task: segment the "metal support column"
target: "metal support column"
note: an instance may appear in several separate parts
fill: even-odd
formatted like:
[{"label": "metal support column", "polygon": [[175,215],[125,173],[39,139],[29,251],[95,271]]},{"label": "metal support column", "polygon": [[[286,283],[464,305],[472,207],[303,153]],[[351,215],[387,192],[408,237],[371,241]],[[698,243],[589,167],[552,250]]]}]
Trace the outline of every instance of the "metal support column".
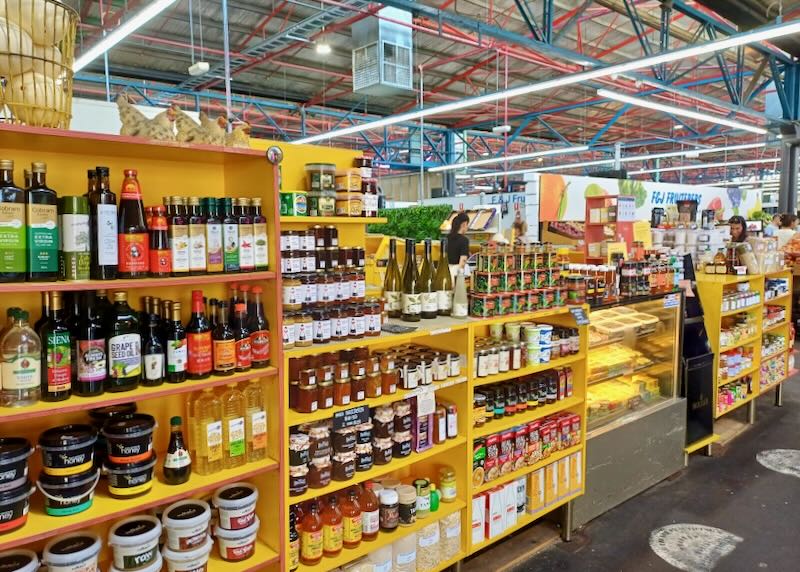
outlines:
[{"label": "metal support column", "polygon": [[787,212],[792,213],[797,210],[798,174],[798,153],[800,150],[800,138],[787,139],[785,133],[782,148],[782,157],[780,171],[779,198],[779,212]]},{"label": "metal support column", "polygon": [[231,71],[229,33],[228,10],[227,0],[222,0],[222,14],[224,61],[224,78],[226,105],[227,131],[230,132],[232,128],[232,106],[231,83]]},{"label": "metal support column", "polygon": [[570,542],[573,528],[573,502],[571,501],[563,505],[561,512],[561,537],[564,542]]},{"label": "metal support column", "polygon": [[755,424],[756,416],[756,400],[751,400],[747,405],[747,423],[751,424],[751,425]]},{"label": "metal support column", "polygon": [[774,405],[778,407],[782,407],[782,384],[778,384],[775,390],[775,398]]}]

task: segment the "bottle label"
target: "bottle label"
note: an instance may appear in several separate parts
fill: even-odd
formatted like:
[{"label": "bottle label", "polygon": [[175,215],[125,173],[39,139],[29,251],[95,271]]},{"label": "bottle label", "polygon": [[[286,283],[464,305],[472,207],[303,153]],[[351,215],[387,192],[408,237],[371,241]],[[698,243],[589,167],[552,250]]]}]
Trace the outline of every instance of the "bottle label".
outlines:
[{"label": "bottle label", "polygon": [[239,254],[239,225],[235,224],[223,224],[223,231],[224,259],[224,268],[226,272],[237,271],[240,269]]},{"label": "bottle label", "polygon": [[150,248],[150,271],[154,274],[168,274],[172,272],[171,259],[171,251],[164,249],[154,249]]},{"label": "bottle label", "polygon": [[8,390],[20,390],[33,389],[39,386],[41,382],[41,372],[40,374],[41,361],[39,356],[25,355],[17,355],[7,361],[3,361],[1,371],[2,388]]},{"label": "bottle label", "polygon": [[90,235],[89,214],[65,214],[60,216],[60,227],[61,253],[60,251],[61,275],[67,280],[89,280],[90,262],[90,248],[89,239]]},{"label": "bottle label", "polygon": [[186,369],[189,374],[198,375],[208,374],[212,369],[213,365],[212,358],[212,341],[210,332],[204,332],[200,333],[187,333],[187,339],[188,357]]},{"label": "bottle label", "polygon": [[141,190],[138,181],[134,178],[125,178],[121,192],[121,199],[128,200],[136,200],[141,201],[142,199]]},{"label": "bottle label", "polygon": [[303,559],[312,561],[320,559],[322,557],[323,549],[323,534],[322,530],[310,532],[303,530],[301,534],[301,553]]},{"label": "bottle label", "polygon": [[402,293],[402,313],[409,315],[417,315],[421,313],[422,309],[421,298],[421,294],[412,294]]},{"label": "bottle label", "polygon": [[379,509],[371,512],[362,512],[362,533],[369,535],[377,533],[379,529]]},{"label": "bottle label", "polygon": [[186,449],[179,447],[173,452],[167,452],[164,462],[164,469],[178,469],[191,465],[191,460],[190,455]]},{"label": "bottle label", "polygon": [[253,223],[254,260],[255,267],[259,269],[266,269],[268,266],[268,252],[267,229],[266,223]]},{"label": "bottle label", "polygon": [[71,386],[71,346],[69,333],[63,332],[48,332],[46,341],[47,391],[52,393],[69,390]]},{"label": "bottle label", "polygon": [[119,234],[119,271],[123,273],[141,272],[145,272],[149,271],[149,242],[147,233],[136,233],[132,234]]},{"label": "bottle label", "polygon": [[434,313],[438,311],[438,300],[436,292],[426,292],[421,294],[422,308],[422,312],[434,312]]},{"label": "bottle label", "polygon": [[254,250],[254,244],[253,229],[252,225],[247,224],[239,225],[239,266],[242,271],[252,271],[255,265]]},{"label": "bottle label", "polygon": [[147,381],[157,381],[163,378],[164,372],[164,354],[146,354],[143,356],[144,362],[144,376]]},{"label": "bottle label", "polygon": [[454,303],[451,314],[454,317],[466,317],[468,314],[468,305],[464,304]]},{"label": "bottle label", "polygon": [[361,514],[345,517],[343,519],[343,540],[349,544],[354,544],[359,542],[362,537],[362,521]]},{"label": "bottle label", "polygon": [[187,370],[186,369],[188,358],[188,351],[186,338],[181,340],[167,340],[167,360],[166,371],[169,373],[179,373]]},{"label": "bottle label", "polygon": [[366,327],[366,333],[373,333],[380,332],[382,327],[381,320],[381,316],[377,314],[370,314],[365,316],[366,320],[365,329]]},{"label": "bottle label", "polygon": [[355,298],[362,299],[366,296],[366,281],[363,279],[357,279],[351,282],[351,296]]},{"label": "bottle label", "polygon": [[189,240],[189,233],[187,225],[172,225],[169,229],[169,242],[171,254],[171,267],[173,272],[188,272],[190,267]]},{"label": "bottle label", "polygon": [[267,415],[265,411],[258,411],[250,414],[251,424],[252,428],[251,443],[253,450],[266,449],[267,443]]},{"label": "bottle label", "polygon": [[114,266],[118,264],[118,223],[117,206],[114,204],[97,204],[96,224],[97,226],[96,246],[98,254],[98,264],[101,266]]},{"label": "bottle label", "polygon": [[229,371],[234,369],[236,365],[236,346],[234,340],[213,340],[213,367],[215,371]]},{"label": "bottle label", "polygon": [[109,376],[113,378],[124,378],[137,376],[141,374],[141,339],[139,334],[121,334],[123,335],[114,336],[109,339],[108,348],[108,356]]},{"label": "bottle label", "polygon": [[251,367],[252,363],[252,350],[250,338],[248,337],[235,341],[236,367],[240,369],[247,369]]},{"label": "bottle label", "polygon": [[0,202],[0,273],[7,273],[26,272],[26,238],[25,215],[25,205],[21,203],[12,203]]},{"label": "bottle label", "polygon": [[386,300],[386,306],[388,311],[396,311],[398,312],[402,310],[402,296],[400,292],[394,291],[384,291],[384,296]]},{"label": "bottle label", "polygon": [[270,356],[270,338],[269,331],[265,330],[259,330],[250,334],[251,351],[252,361],[257,362],[265,362],[269,360]]},{"label": "bottle label", "polygon": [[452,294],[454,293],[450,290],[441,290],[436,292],[437,298],[437,307],[439,311],[450,311],[452,307]]},{"label": "bottle label", "polygon": [[84,382],[91,382],[104,380],[106,376],[107,361],[105,340],[82,340],[78,341],[77,370],[77,380]]},{"label": "bottle label", "polygon": [[206,441],[208,453],[208,462],[222,461],[222,421],[216,421],[206,424]]},{"label": "bottle label", "polygon": [[28,269],[29,272],[58,272],[58,258],[59,236],[57,222],[57,205],[52,205],[28,203],[27,212]]},{"label": "bottle label", "polygon": [[201,224],[191,224],[189,227],[189,242],[190,270],[193,271],[205,272],[207,267],[206,234],[205,229],[205,225]]},{"label": "bottle label", "polygon": [[298,539],[290,541],[289,546],[288,569],[291,571],[295,570],[299,568],[300,560],[300,541],[301,540]]},{"label": "bottle label", "polygon": [[245,421],[243,417],[240,417],[228,420],[228,431],[229,437],[228,450],[230,458],[244,455],[246,451],[245,430]]},{"label": "bottle label", "polygon": [[210,272],[221,272],[223,269],[223,236],[222,225],[218,223],[206,224],[206,238],[207,260],[207,270]]},{"label": "bottle label", "polygon": [[341,521],[336,524],[323,524],[323,548],[325,552],[337,552],[341,550],[343,537],[343,526]]},{"label": "bottle label", "polygon": [[416,511],[423,513],[430,510],[430,495],[426,496],[417,496],[416,501]]}]

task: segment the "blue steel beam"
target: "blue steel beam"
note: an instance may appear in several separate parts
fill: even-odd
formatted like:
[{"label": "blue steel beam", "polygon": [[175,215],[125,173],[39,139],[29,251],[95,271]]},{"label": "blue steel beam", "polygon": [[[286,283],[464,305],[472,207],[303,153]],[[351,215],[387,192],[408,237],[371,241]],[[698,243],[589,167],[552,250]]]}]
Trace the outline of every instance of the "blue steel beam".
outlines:
[{"label": "blue steel beam", "polygon": [[[727,91],[732,103],[738,105],[740,102],[739,94],[736,89],[736,85],[735,81],[731,76],[726,60],[722,52],[716,52],[714,55],[721,73]],[[708,39],[712,40],[716,40],[717,38],[716,30],[708,24],[704,26]]]},{"label": "blue steel beam", "polygon": [[573,145],[570,141],[557,130],[553,127],[540,116],[536,118],[538,122],[542,125],[549,131],[558,139],[568,145]]},{"label": "blue steel beam", "polygon": [[529,29],[533,38],[540,42],[546,42],[545,35],[539,27],[534,16],[531,12],[526,0],[514,0],[515,3],[519,12]]},{"label": "blue steel beam", "polygon": [[615,114],[590,140],[586,145],[592,146],[596,144],[600,139],[608,130],[612,126],[626,113],[631,106],[628,104],[624,104]]}]

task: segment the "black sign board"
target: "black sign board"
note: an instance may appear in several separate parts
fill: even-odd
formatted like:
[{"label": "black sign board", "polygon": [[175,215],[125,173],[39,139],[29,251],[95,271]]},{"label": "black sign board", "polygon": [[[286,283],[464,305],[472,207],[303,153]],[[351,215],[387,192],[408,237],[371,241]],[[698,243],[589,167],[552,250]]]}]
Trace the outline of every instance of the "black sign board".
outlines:
[{"label": "black sign board", "polygon": [[368,422],[370,418],[370,410],[368,406],[363,405],[358,407],[357,407],[335,413],[333,417],[333,429],[336,430],[349,427],[353,427],[360,424]]}]

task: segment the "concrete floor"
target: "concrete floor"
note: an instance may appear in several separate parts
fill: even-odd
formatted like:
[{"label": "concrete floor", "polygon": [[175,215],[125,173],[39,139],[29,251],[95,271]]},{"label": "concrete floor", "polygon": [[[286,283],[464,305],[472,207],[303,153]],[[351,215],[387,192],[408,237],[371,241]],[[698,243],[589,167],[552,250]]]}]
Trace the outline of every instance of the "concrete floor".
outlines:
[{"label": "concrete floor", "polygon": [[[663,560],[649,547],[650,532],[662,526],[678,523],[710,525],[743,538],[731,553],[719,559],[715,567],[683,567],[689,572],[704,572],[711,569],[721,572],[759,571],[792,572],[800,569],[800,481],[799,477],[774,472],[760,465],[755,458],[757,453],[766,449],[800,449],[800,377],[796,376],[785,384],[783,408],[773,407],[773,392],[758,399],[756,424],[730,444],[720,456],[710,458],[696,454],[690,458],[689,466],[677,475],[594,520],[576,534],[572,543],[560,543],[516,568],[515,572],[551,572],[555,571],[598,572],[673,571],[677,569]],[[706,549],[713,550],[712,543],[707,543]]]}]

